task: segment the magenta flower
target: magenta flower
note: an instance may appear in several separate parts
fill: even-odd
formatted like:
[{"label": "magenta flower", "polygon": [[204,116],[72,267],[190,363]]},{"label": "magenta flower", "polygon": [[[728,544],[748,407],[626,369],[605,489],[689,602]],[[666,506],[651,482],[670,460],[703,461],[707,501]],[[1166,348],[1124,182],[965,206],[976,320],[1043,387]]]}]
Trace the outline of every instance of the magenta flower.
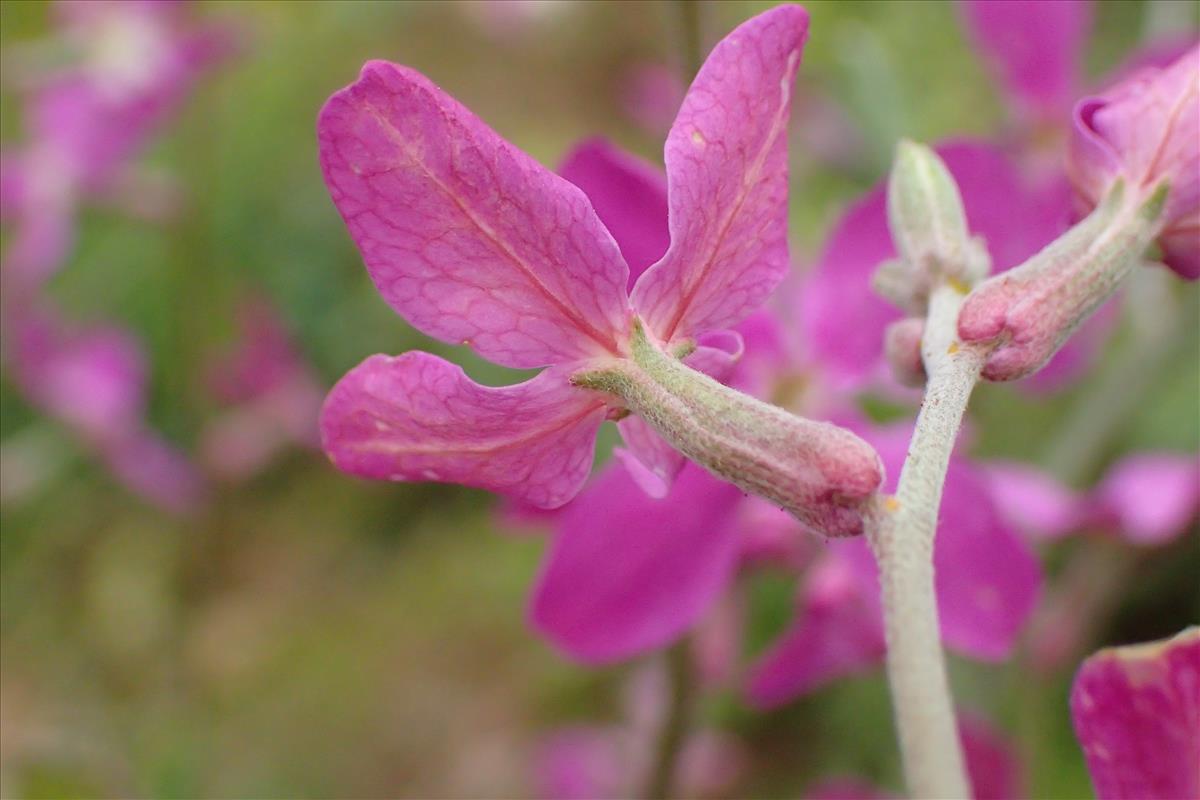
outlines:
[{"label": "magenta flower", "polygon": [[1080,65],[1090,26],[1092,13],[1091,3],[1080,0],[963,0],[960,5],[965,17],[968,29],[998,75],[999,81],[1020,114],[1036,123],[1052,122],[1065,115],[1077,96]]},{"label": "magenta flower", "polygon": [[989,465],[986,470],[991,494],[1010,522],[1031,537],[1051,540],[1082,532],[1096,531],[1109,533],[1136,545],[1157,545],[1167,543],[1185,532],[1200,512],[1200,456],[1194,453],[1144,452],[1126,456],[1114,464],[1092,491],[1084,493],[1071,490],[1036,468],[1026,464],[999,462]]},{"label": "magenta flower", "polygon": [[35,407],[76,434],[112,471],[121,482],[148,501],[175,513],[194,509],[203,494],[202,480],[185,457],[144,424],[146,368],[139,346],[127,332],[112,327],[80,331],[70,330],[53,314],[40,309],[30,309],[6,318],[6,358],[19,388]]},{"label": "magenta flower", "polygon": [[1086,660],[1079,670],[1071,694],[1071,713],[1098,798],[1102,800],[1132,800],[1151,797],[1184,798],[1200,797],[1200,629],[1192,627],[1170,639],[1153,643],[1102,650]]},{"label": "magenta flower", "polygon": [[[179,106],[203,71],[230,49],[231,37],[225,29],[197,25],[188,19],[186,4],[111,0],[92,2],[63,2],[56,5],[57,29],[53,41],[28,47],[54,51],[54,57],[34,58],[26,78],[29,90],[25,119],[28,144],[18,152],[8,152],[3,157],[5,214],[13,219],[16,229],[4,257],[6,286],[24,291],[35,288],[65,260],[72,242],[76,207],[87,194],[114,195],[134,185],[138,194],[144,194],[150,183],[132,172],[128,163]],[[39,70],[38,60],[50,62]],[[67,65],[58,66],[65,53]]]},{"label": "magenta flower", "polygon": [[[548,519],[555,532],[530,603],[530,624],[559,649],[584,663],[608,663],[665,646],[711,614],[739,571],[768,563],[798,572],[812,556],[808,537],[793,518],[755,497],[747,498],[698,469],[687,468],[673,487],[617,449],[627,469],[609,469],[570,504]],[[939,535],[940,549],[959,547],[960,555],[944,556],[946,573],[971,560],[970,547],[991,554],[981,566],[966,566],[969,579],[1000,586],[995,592],[1016,622],[1015,629],[975,615],[985,607],[974,601],[967,579],[956,586],[947,575],[946,617],[959,627],[957,640],[968,654],[976,648],[983,658],[1000,658],[1028,612],[1029,588],[1023,582],[1032,570],[1036,592],[1036,565],[1006,526],[979,522],[997,519],[989,498],[977,491],[981,481],[960,465],[952,472],[953,492],[966,492],[962,505],[948,513],[955,526]],[[602,220],[616,233],[622,252],[646,251],[650,260],[666,226],[664,216],[653,216],[656,183],[642,164],[605,145],[591,141],[576,149],[562,169],[591,193]],[[865,547],[854,559],[838,558],[841,574],[854,578],[841,583],[815,576],[813,584],[828,585],[814,602],[830,620],[822,629],[801,634],[829,651],[806,651],[815,661],[811,667],[785,657],[780,663],[837,677],[853,667],[838,661],[847,648],[858,653],[860,666],[874,666],[882,660],[882,633],[873,567]],[[745,354],[726,375],[731,385],[755,395],[774,397],[804,410],[844,408],[845,401],[822,389],[824,361],[804,361],[788,349],[791,338],[803,338],[783,328],[770,314],[759,312],[736,326],[746,345]],[[848,311],[860,307],[869,289],[865,276],[837,298]],[[895,472],[906,444],[907,430],[885,435]],[[621,215],[624,207],[638,209],[637,215]],[[977,630],[985,645],[967,638]],[[967,534],[977,526],[981,532],[973,541]],[[655,489],[648,498],[638,487]],[[976,594],[993,595],[986,587]]]},{"label": "magenta flower", "polygon": [[[634,671],[624,687],[624,718],[620,724],[604,726],[575,726],[555,730],[538,748],[534,763],[535,779],[538,796],[551,800],[587,800],[604,797],[630,797],[642,789],[652,767],[655,740],[667,710],[666,700],[669,689],[663,671],[655,666]],[[718,796],[727,793],[743,771],[747,760],[744,748],[732,737],[714,728],[699,727],[690,733],[681,750],[673,783],[684,796]]]},{"label": "magenta flower", "polygon": [[273,309],[263,298],[247,300],[239,310],[239,338],[235,350],[215,366],[210,381],[211,391],[229,410],[207,425],[201,436],[200,448],[202,460],[217,475],[232,480],[246,479],[264,467],[280,450],[289,445],[312,448],[319,448],[318,414],[325,392]]},{"label": "magenta flower", "polygon": [[1166,68],[1146,67],[1098,96],[1082,100],[1075,108],[1074,131],[1068,158],[1068,174],[1087,207],[1097,205],[1118,177],[1122,177],[1138,196],[1148,196],[1159,183],[1167,182],[1168,194],[1159,241],[1165,263],[1184,278],[1200,279],[1200,46],[1194,47]]},{"label": "magenta flower", "polygon": [[479,386],[454,365],[423,352],[371,357],[339,381],[326,402],[321,422],[325,448],[339,468],[366,477],[457,482],[505,493],[537,506],[558,507],[576,494],[590,471],[596,430],[604,420],[624,413],[609,396],[572,385],[573,374],[628,357],[634,318],[640,320],[650,338],[671,352],[736,323],[759,306],[786,273],[787,123],[791,86],[807,31],[807,14],[798,6],[781,6],[742,24],[714,49],[689,91],[665,145],[670,211],[670,247],[627,291],[630,265],[584,193],[521,153],[424,77],[409,69],[384,62],[368,62],[356,83],[334,95],[321,113],[318,132],[325,179],[376,284],[389,304],[419,330],[443,341],[466,345],[503,367],[547,368],[528,382],[501,388]]}]

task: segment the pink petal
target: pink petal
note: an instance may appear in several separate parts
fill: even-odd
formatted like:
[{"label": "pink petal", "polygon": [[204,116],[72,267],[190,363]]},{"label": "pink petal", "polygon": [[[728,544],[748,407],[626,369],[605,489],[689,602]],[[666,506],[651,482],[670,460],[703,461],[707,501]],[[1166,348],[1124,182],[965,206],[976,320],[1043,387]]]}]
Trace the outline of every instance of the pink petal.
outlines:
[{"label": "pink petal", "polygon": [[748,698],[758,708],[771,708],[813,691],[834,680],[872,668],[882,662],[886,651],[882,621],[875,600],[866,595],[848,563],[835,557],[824,559],[811,573],[801,599],[801,607],[792,626],[753,667],[747,685]]},{"label": "pink petal", "polygon": [[499,388],[485,387],[471,381],[460,367],[426,353],[414,351],[395,357],[374,355],[349,372],[330,392],[321,414],[322,445],[339,469],[365,477],[403,481],[430,481],[460,483],[509,495],[534,505],[551,508],[564,504],[579,491],[591,469],[596,431],[607,415],[603,399],[569,384],[563,371],[547,370],[525,383]]},{"label": "pink petal", "polygon": [[1024,786],[1023,768],[1011,742],[984,720],[976,715],[964,712],[959,718],[959,734],[963,747],[967,770],[973,791],[974,800],[1020,800],[1029,796]]},{"label": "pink petal", "polygon": [[961,4],[971,34],[992,62],[1006,90],[1023,109],[1044,118],[1065,118],[1075,98],[1083,51],[1091,23],[1091,3],[1084,0],[965,0]]},{"label": "pink petal", "polygon": [[625,467],[643,491],[652,498],[659,499],[666,497],[676,477],[687,460],[668,443],[647,423],[639,417],[632,415],[616,423],[627,448],[614,448],[614,455]]},{"label": "pink petal", "polygon": [[1114,516],[1118,534],[1130,541],[1140,544],[1163,544],[1184,532],[1195,518],[1200,504],[1200,457],[1194,454],[1144,453],[1126,457],[1110,470],[1097,490],[1098,502]]},{"label": "pink petal", "polygon": [[739,538],[730,521],[740,495],[734,487],[717,481],[695,466],[686,468],[665,500],[649,499],[623,469],[609,469],[556,519],[557,533],[547,555],[530,605],[531,624],[569,656],[589,664],[612,662],[665,646],[697,622],[712,606],[731,579],[737,558]]},{"label": "pink petal", "polygon": [[322,110],[318,124],[321,164],[329,190],[385,299],[399,314],[425,333],[448,342],[468,344],[493,362],[514,367],[533,367],[619,352],[627,321],[626,283],[629,271],[615,243],[581,190],[550,172],[496,134],[468,110],[413,69],[374,60],[365,65],[357,82],[333,95]]},{"label": "pink petal", "polygon": [[145,363],[139,344],[129,333],[114,327],[99,327],[83,331],[71,331],[53,314],[36,308],[12,313],[6,322],[12,325],[12,349],[8,351],[14,373],[25,395],[45,413],[64,422],[94,442],[121,434],[138,426],[143,409],[145,388]]},{"label": "pink petal", "polygon": [[652,330],[665,341],[693,336],[708,329],[730,327],[759,306],[788,272],[787,227],[787,126],[792,85],[807,34],[808,15],[800,6],[784,5],[763,13],[738,27],[715,47],[690,88],[669,135],[664,153],[669,185],[671,245],[663,259],[648,270],[634,287],[633,304]]},{"label": "pink petal", "polygon": [[1071,694],[1071,713],[1099,800],[1141,800],[1145,798],[1200,798],[1200,629],[1192,627],[1166,641],[1102,650],[1086,660],[1077,675]]},{"label": "pink petal", "polygon": [[668,211],[666,179],[662,170],[624,151],[601,137],[583,141],[573,149],[558,169],[560,175],[584,191],[600,219],[615,239],[629,267],[629,283],[630,287],[644,271],[663,256],[670,242],[667,220]]},{"label": "pink petal", "polygon": [[205,491],[203,479],[184,454],[152,431],[140,430],[102,443],[101,454],[115,475],[131,490],[150,502],[174,513],[186,513],[192,511],[203,502]]},{"label": "pink petal", "polygon": [[619,101],[621,106],[631,119],[646,131],[657,137],[668,131],[685,95],[685,87],[677,69],[664,64],[643,63],[634,66],[625,74],[621,82]]},{"label": "pink petal", "polygon": [[1056,539],[1077,531],[1088,520],[1089,510],[1085,501],[1080,495],[1032,465],[1019,462],[995,461],[988,463],[982,471],[994,504],[1002,516],[1022,532],[1036,538]]},{"label": "pink petal", "polygon": [[[862,381],[875,375],[883,355],[885,326],[902,316],[900,312],[874,293],[869,283],[880,262],[896,256],[887,225],[885,189],[881,184],[849,208],[835,228],[815,269],[808,279],[801,297],[801,324],[814,356],[841,378]],[[987,143],[963,140],[945,143],[935,148],[959,185],[971,233],[983,236],[994,263],[994,271],[1003,271],[1022,262],[1065,227],[1068,209],[1061,195],[1046,188],[1025,186],[1014,164],[1000,149]],[[1062,207],[1056,209],[1052,200],[1058,196]]]},{"label": "pink petal", "polygon": [[1117,177],[1123,175],[1135,191],[1146,192],[1163,179],[1170,185],[1163,217],[1166,264],[1186,278],[1200,278],[1200,152],[1200,46],[1196,46],[1165,68],[1147,67],[1098,96],[1083,99],[1075,106],[1073,132],[1066,170],[1087,207],[1097,204]]},{"label": "pink petal", "polygon": [[534,757],[536,786],[539,797],[549,800],[590,800],[594,798],[615,796],[623,791],[625,774],[619,729],[577,726],[557,730],[540,744]]}]

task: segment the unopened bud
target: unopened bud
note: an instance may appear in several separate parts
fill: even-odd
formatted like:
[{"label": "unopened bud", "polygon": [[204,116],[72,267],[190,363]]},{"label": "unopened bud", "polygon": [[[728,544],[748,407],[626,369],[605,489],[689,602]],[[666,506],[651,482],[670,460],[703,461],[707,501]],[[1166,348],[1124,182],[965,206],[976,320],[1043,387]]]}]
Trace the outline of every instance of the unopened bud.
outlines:
[{"label": "unopened bud", "polygon": [[886,328],[884,336],[884,347],[885,357],[897,381],[906,386],[919,387],[925,384],[926,374],[921,348],[925,324],[924,318],[911,317],[893,322]]},{"label": "unopened bud", "polygon": [[1043,366],[1087,317],[1109,296],[1138,261],[1159,230],[1168,187],[1160,186],[1147,201],[1129,204],[1123,182],[1117,181],[1106,199],[1090,215],[1023,264],[984,282],[967,296],[958,318],[958,334],[965,343],[995,343],[985,364],[982,376],[993,381],[1015,380],[1032,374]]},{"label": "unopened bud", "polygon": [[686,366],[649,340],[640,321],[635,320],[631,340],[632,359],[619,359],[573,375],[572,380],[576,385],[614,395],[680,452],[720,478],[780,506],[807,525],[832,537],[861,534],[866,506],[884,479],[882,463],[872,447],[853,433],[830,423],[807,420],[730,388]]},{"label": "unopened bud", "polygon": [[1194,47],[1167,68],[1144,68],[1099,96],[1084,99],[1075,107],[1073,131],[1067,158],[1067,172],[1081,199],[1089,208],[1099,203],[1116,180],[1123,179],[1131,195],[1147,197],[1164,182],[1171,184],[1158,241],[1163,251],[1163,261],[1180,275],[1190,279],[1200,278],[1200,127],[1200,46]]},{"label": "unopened bud", "polygon": [[941,159],[928,147],[903,139],[897,146],[895,159],[888,185],[888,209],[889,227],[901,259],[883,264],[875,280],[876,290],[910,313],[921,313],[934,286],[951,281],[970,287],[985,277],[990,268],[985,249],[969,235],[961,197],[954,179]]}]

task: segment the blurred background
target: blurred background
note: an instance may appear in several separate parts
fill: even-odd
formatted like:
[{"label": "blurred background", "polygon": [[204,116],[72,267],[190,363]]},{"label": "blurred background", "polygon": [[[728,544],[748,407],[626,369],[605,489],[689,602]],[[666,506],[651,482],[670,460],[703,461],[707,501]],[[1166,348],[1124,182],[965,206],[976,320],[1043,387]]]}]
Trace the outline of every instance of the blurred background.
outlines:
[{"label": "blurred background", "polygon": [[[313,416],[323,390],[368,354],[421,348],[454,358],[484,383],[507,380],[503,370],[417,334],[389,310],[373,286],[323,185],[316,159],[315,116],[322,103],[372,57],[405,63],[429,76],[511,141],[551,167],[582,137],[601,134],[656,163],[678,99],[684,12],[674,3],[501,3],[211,2],[185,9],[181,25],[217,29],[223,41],[129,159],[146,183],[78,203],[70,249],[41,291],[74,327],[120,324],[144,352],[145,432],[153,431],[158,456],[116,455],[98,425],[62,424],[6,364],[2,386],[0,548],[0,792],[6,797],[525,797],[539,793],[533,762],[548,732],[564,726],[618,721],[627,666],[588,670],[567,661],[526,627],[524,608],[545,540],[495,516],[493,496],[453,486],[369,483],[338,473],[311,443]],[[883,177],[897,137],[934,141],[953,135],[995,136],[1005,125],[1004,101],[950,2],[806,2],[813,18],[793,124],[792,245],[799,268],[811,264],[845,205]],[[749,764],[718,795],[799,798],[818,774],[849,772],[895,790],[900,784],[886,689],[879,672],[843,682],[770,713],[752,712],[732,689],[705,699],[701,718],[742,741]],[[1064,708],[1073,666],[1035,680],[1013,665],[953,664],[956,689],[1022,740],[1032,793],[1042,797],[1090,796],[1091,788]],[[1087,646],[1160,637],[1200,619],[1200,548],[1194,528],[1170,545],[1139,552],[1116,601],[1097,618]],[[974,405],[976,453],[1036,462],[1136,331],[1123,319],[1084,378],[1057,392],[1032,394],[984,385]],[[1196,325],[1176,328],[1170,357],[1138,377],[1143,399],[1101,448],[1104,458],[1148,448],[1195,452],[1200,441],[1200,374]],[[4,75],[0,127],[6,155],[31,144],[30,88],[66,24],[49,4],[5,0],[0,6]],[[1085,71],[1098,77],[1154,36],[1194,32],[1198,13],[1192,2],[1097,2]],[[765,573],[750,579],[746,654],[762,650],[791,614],[791,580]],[[703,8],[705,47],[769,3],[720,2]],[[139,468],[161,456],[180,470],[179,487],[139,490]],[[258,357],[286,373],[270,386],[253,385]],[[1195,321],[1196,287],[1174,287],[1175,303]],[[1051,576],[1073,545],[1045,551]],[[598,458],[605,459],[615,437],[606,430]]]}]

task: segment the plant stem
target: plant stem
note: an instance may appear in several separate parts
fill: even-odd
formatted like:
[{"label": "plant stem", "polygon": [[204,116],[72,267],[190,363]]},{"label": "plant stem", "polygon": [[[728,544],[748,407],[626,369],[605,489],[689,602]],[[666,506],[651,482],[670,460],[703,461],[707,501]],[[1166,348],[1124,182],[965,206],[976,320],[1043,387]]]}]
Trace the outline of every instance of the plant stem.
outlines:
[{"label": "plant stem", "polygon": [[675,0],[674,9],[678,23],[676,27],[678,37],[680,57],[680,69],[685,84],[690,84],[702,65],[705,57],[704,42],[704,18],[708,15],[704,0]]},{"label": "plant stem", "polygon": [[888,650],[887,667],[908,791],[913,798],[965,798],[970,797],[940,640],[933,567],[934,540],[942,491],[952,451],[972,389],[979,377],[987,351],[958,344],[955,324],[964,296],[958,289],[945,284],[933,291],[921,349],[928,377],[924,399],[894,498],[882,499],[868,521],[867,535],[879,567]]},{"label": "plant stem", "polygon": [[695,681],[690,649],[690,640],[685,638],[664,653],[669,689],[669,704],[659,732],[652,764],[646,779],[645,790],[641,795],[648,800],[664,800],[671,796],[682,750],[690,720],[693,690]]}]

